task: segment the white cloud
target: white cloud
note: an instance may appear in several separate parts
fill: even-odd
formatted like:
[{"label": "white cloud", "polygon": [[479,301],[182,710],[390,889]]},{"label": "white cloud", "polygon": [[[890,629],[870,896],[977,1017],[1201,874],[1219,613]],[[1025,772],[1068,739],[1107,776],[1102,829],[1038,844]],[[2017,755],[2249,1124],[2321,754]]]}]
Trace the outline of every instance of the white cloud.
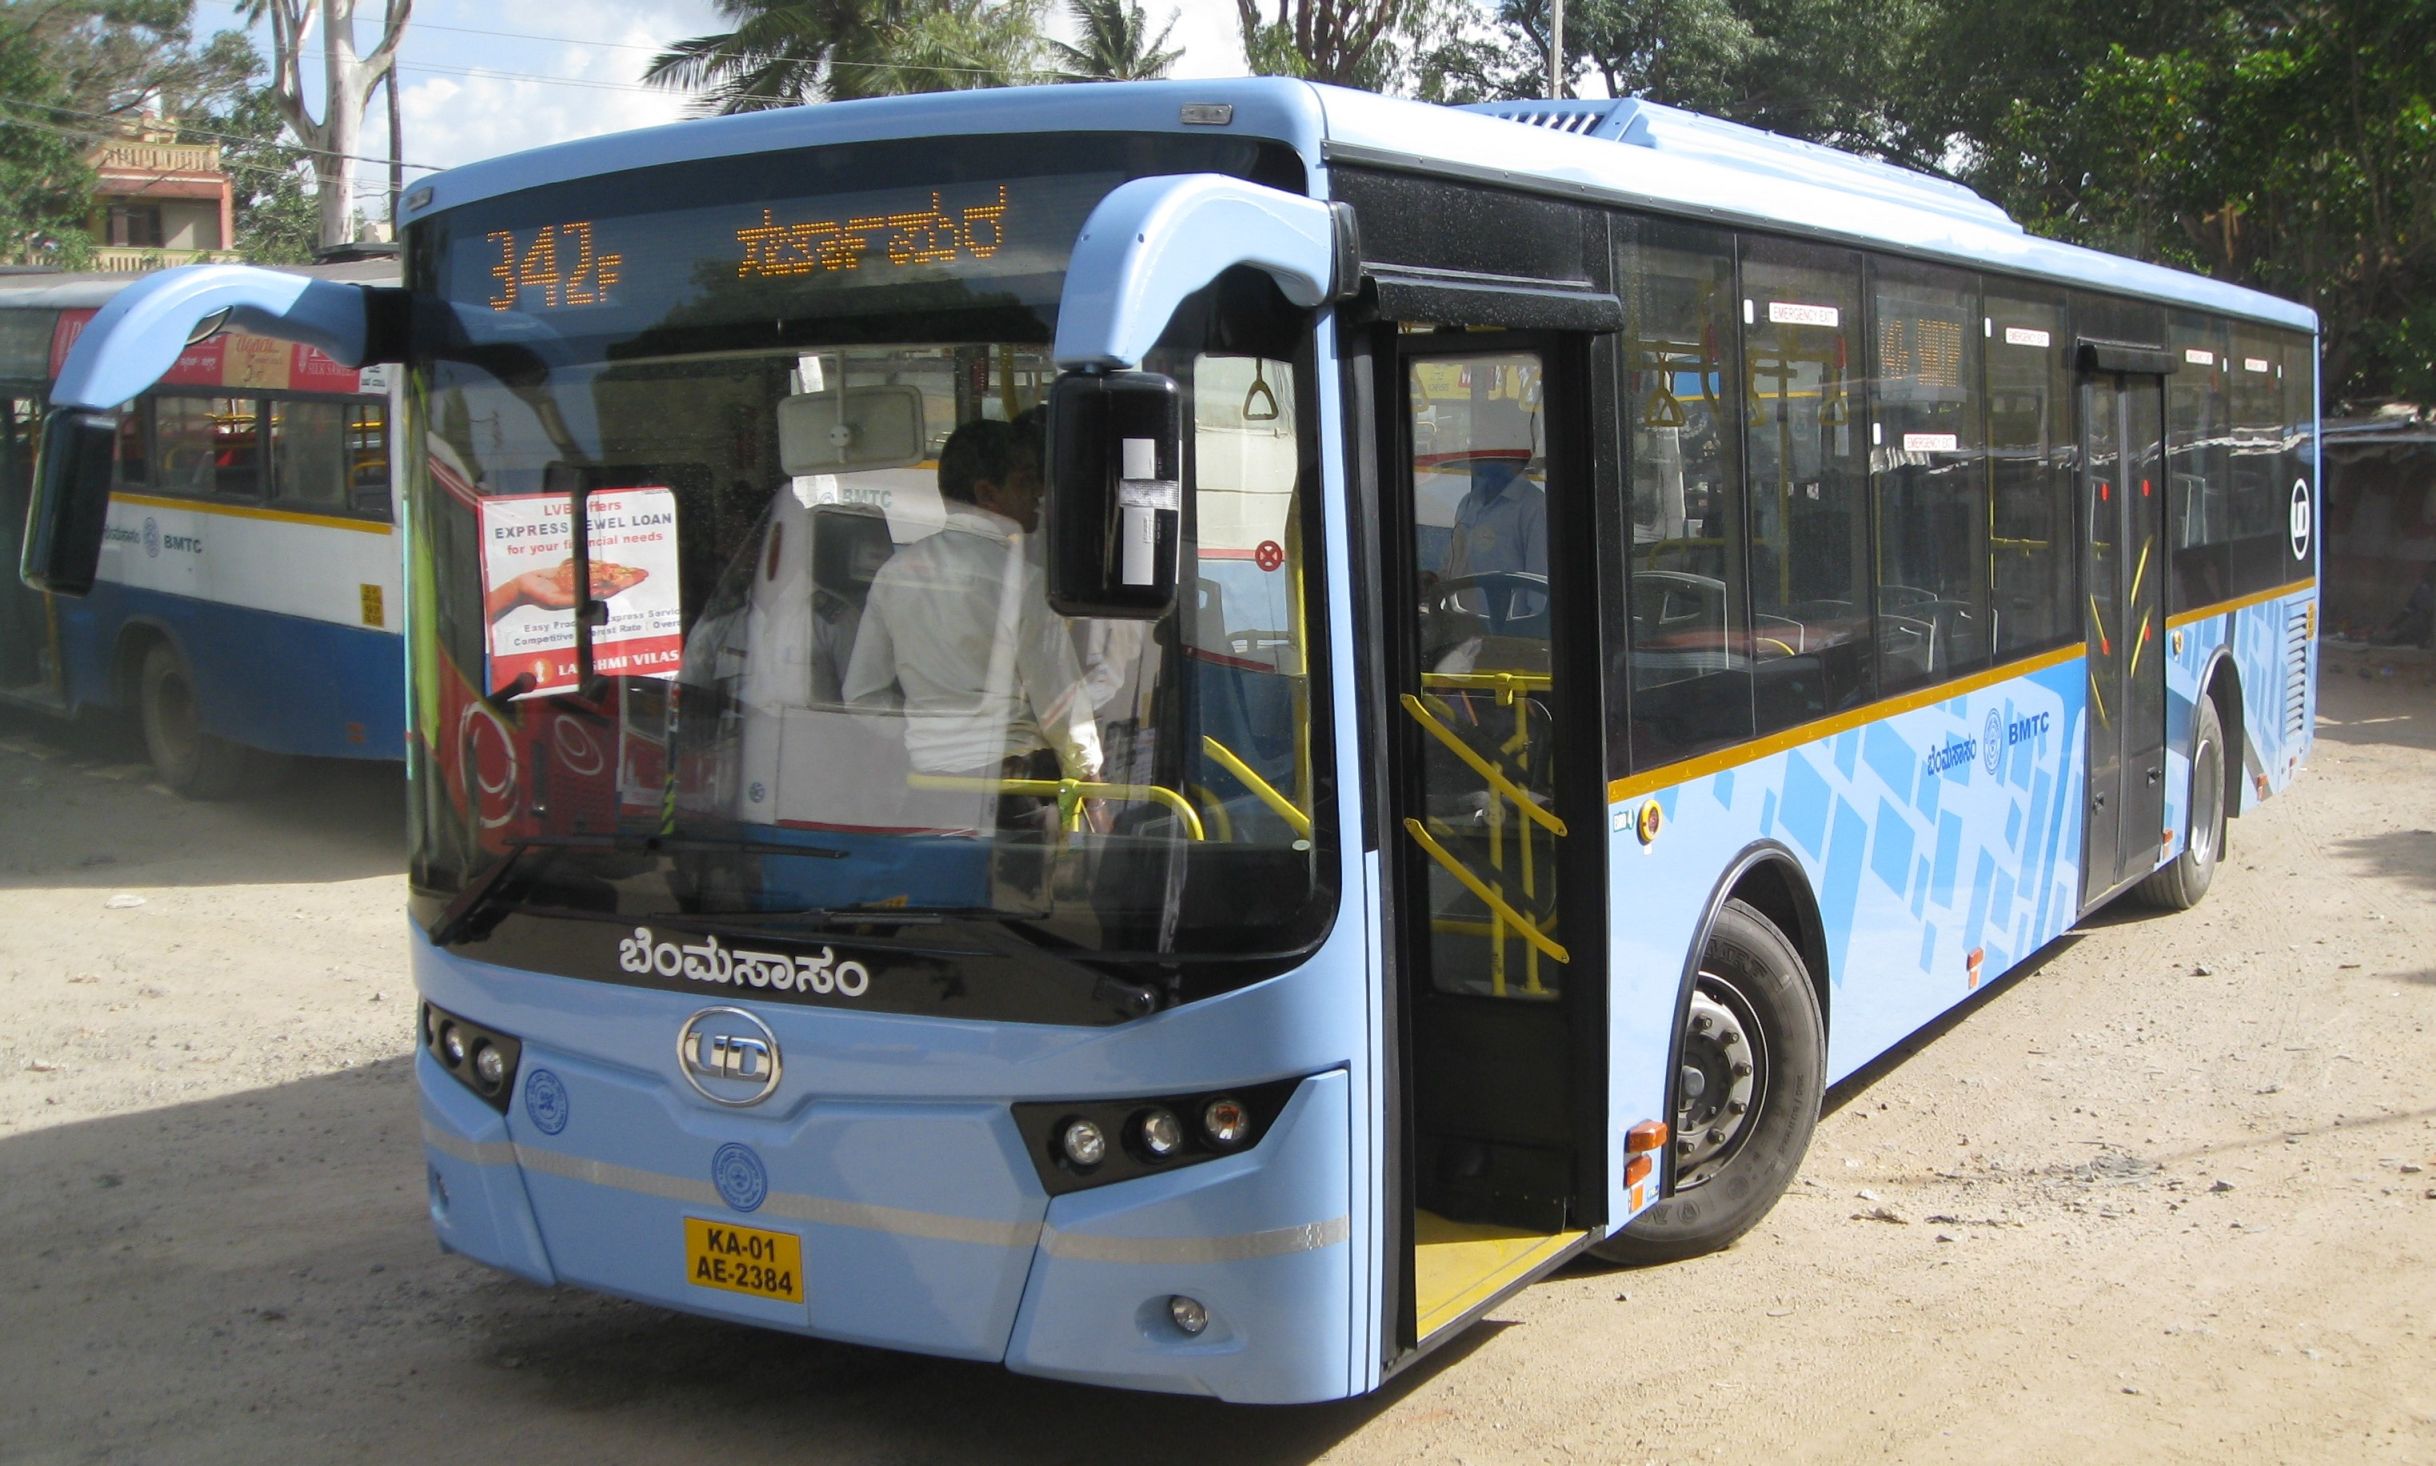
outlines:
[{"label": "white cloud", "polygon": [[[401,93],[405,155],[411,162],[446,167],[571,139],[656,125],[687,116],[688,98],[684,92],[642,87],[639,77],[653,55],[676,39],[719,29],[707,0],[675,4],[628,0],[559,0],[546,8],[519,6],[505,19],[502,6],[485,8],[460,0],[419,17],[406,42]],[[545,33],[554,37],[586,36],[585,42],[532,39]],[[513,28],[524,33],[518,37],[474,33]]]},{"label": "white cloud", "polygon": [[[425,0],[403,45],[401,100],[405,155],[411,162],[445,168],[548,144],[675,121],[689,115],[689,97],[682,92],[640,87],[639,79],[651,56],[676,40],[725,28],[711,0],[555,0],[547,6],[480,0]],[[1181,78],[1239,76],[1244,70],[1232,0],[1144,0],[1154,28],[1172,11],[1177,22],[1169,43],[1185,50],[1171,74]],[[386,139],[375,112],[365,130],[366,151],[379,151]],[[1062,9],[1052,15],[1058,32],[1071,31]]]}]

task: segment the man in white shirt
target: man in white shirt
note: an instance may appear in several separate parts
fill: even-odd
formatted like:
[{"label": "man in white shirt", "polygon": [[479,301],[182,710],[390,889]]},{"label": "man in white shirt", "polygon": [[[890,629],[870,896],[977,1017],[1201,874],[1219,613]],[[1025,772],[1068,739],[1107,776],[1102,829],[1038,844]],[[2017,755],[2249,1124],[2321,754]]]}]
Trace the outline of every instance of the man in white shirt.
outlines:
[{"label": "man in white shirt", "polygon": [[1022,434],[1009,423],[982,420],[958,427],[941,452],[938,482],[947,517],[939,532],[900,547],[874,578],[841,692],[849,704],[900,708],[908,756],[917,771],[978,777],[1099,779],[1103,757],[1096,723],[1065,623],[1048,608],[1042,573],[1025,552],[1025,537],[1036,527],[1041,490],[1037,464]]}]

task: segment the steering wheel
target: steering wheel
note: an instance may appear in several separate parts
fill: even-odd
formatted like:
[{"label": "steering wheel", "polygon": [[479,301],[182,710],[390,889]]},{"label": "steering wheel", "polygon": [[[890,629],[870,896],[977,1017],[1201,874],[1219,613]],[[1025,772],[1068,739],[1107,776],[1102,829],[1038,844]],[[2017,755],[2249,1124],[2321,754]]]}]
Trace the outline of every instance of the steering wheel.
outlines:
[{"label": "steering wheel", "polygon": [[[1516,571],[1495,571],[1445,578],[1434,583],[1425,594],[1421,608],[1424,615],[1450,614],[1482,620],[1490,634],[1503,635],[1512,623],[1545,616],[1549,605],[1549,577],[1544,574]],[[1484,591],[1485,610],[1476,611],[1459,603],[1460,592],[1473,589]],[[1514,609],[1523,592],[1530,592],[1538,598],[1536,608],[1519,614]]]}]

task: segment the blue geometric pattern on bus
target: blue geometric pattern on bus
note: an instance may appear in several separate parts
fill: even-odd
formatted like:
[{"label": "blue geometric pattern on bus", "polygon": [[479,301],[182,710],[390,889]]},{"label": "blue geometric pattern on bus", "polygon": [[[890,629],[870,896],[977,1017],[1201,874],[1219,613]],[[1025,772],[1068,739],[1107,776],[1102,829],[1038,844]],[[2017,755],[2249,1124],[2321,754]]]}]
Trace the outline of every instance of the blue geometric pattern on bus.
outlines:
[{"label": "blue geometric pattern on bus", "polygon": [[2084,663],[2078,659],[1848,730],[1650,795],[1669,816],[1654,846],[1625,834],[1614,861],[1619,918],[1610,939],[1626,962],[1680,963],[1712,884],[1753,836],[1782,846],[1801,865],[1817,902],[1828,956],[1832,1074],[1844,1074],[1972,991],[1973,951],[1988,978],[2061,933],[2076,917],[2080,854],[2074,820],[2083,766]]},{"label": "blue geometric pattern on bus", "polygon": [[[1981,985],[2070,929],[2079,911],[2088,704],[2086,660],[2078,658],[1652,793],[1668,817],[1654,845],[1640,845],[1627,807],[1612,862],[1616,916],[1610,936],[1622,972],[1646,962],[1654,975],[1674,970],[1692,944],[1711,889],[1754,837],[1778,844],[1799,862],[1818,905],[1829,968],[1830,1077],[1841,1077],[1971,993],[1974,951]],[[2240,684],[2249,767],[2280,790],[2307,749],[2307,736],[2287,737],[2288,638],[2303,595],[2187,623],[2179,650],[2169,651],[2165,825],[2175,837],[2160,855],[2178,854],[2186,840],[2192,710],[2202,675],[2225,646]],[[2241,809],[2257,803],[2256,787],[2245,773]]]}]

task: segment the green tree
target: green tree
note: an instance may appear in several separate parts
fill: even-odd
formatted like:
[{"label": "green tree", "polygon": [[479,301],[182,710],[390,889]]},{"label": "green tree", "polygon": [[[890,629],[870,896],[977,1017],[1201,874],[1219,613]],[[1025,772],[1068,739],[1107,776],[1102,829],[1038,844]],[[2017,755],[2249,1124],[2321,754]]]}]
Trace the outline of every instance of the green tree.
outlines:
[{"label": "green tree", "polygon": [[8,0],[0,6],[0,254],[72,267],[89,262],[93,243],[86,225],[97,179],[85,160],[96,145],[118,135],[120,121],[142,115],[176,115],[230,94],[243,80],[247,55],[242,38],[226,32],[197,47],[190,28],[191,0]]},{"label": "green tree", "polygon": [[1296,76],[1319,82],[1379,88],[1381,64],[1388,59],[1377,54],[1383,43],[1393,50],[1392,31],[1413,0],[1276,0],[1274,18],[1263,18],[1260,0],[1236,0],[1240,35],[1248,67],[1254,74]]},{"label": "green tree", "polygon": [[719,0],[718,11],[734,29],[677,42],[648,65],[643,78],[651,84],[698,93],[694,110],[704,114],[731,114],[828,100],[1008,85],[1036,79],[1042,68],[1042,20],[1048,0]]},{"label": "green tree", "polygon": [[[236,10],[251,22],[268,17],[272,25],[274,73],[270,90],[283,121],[305,149],[315,174],[320,243],[334,245],[358,238],[359,220],[354,210],[355,182],[362,157],[361,126],[374,89],[386,80],[394,84],[394,65],[414,0],[380,0],[382,20],[372,51],[359,53],[354,26],[359,0],[236,0]],[[320,61],[322,115],[314,117],[303,81],[308,54]],[[392,150],[402,141],[392,133]]]},{"label": "green tree", "polygon": [[[255,263],[307,263],[320,242],[320,216],[315,191],[310,187],[307,155],[289,139],[275,98],[265,90],[248,87],[219,99],[219,105],[197,115],[185,132],[187,140],[219,142],[224,169],[231,175],[234,197],[235,249]],[[250,78],[260,74],[261,62],[249,49]]]},{"label": "green tree", "polygon": [[[1593,75],[1611,97],[1644,97],[1796,137],[1875,154],[1905,158],[1894,80],[1903,74],[1930,14],[1930,0],[1565,0],[1563,73],[1572,85]],[[1488,33],[1442,46],[1430,59],[1443,91],[1458,100],[1537,97],[1547,92],[1550,0],[1499,0]]]},{"label": "green tree", "polygon": [[1178,18],[1173,10],[1155,38],[1149,34],[1149,23],[1141,6],[1133,0],[1069,0],[1068,9],[1080,30],[1080,46],[1053,41],[1049,48],[1059,67],[1073,80],[1139,80],[1163,77],[1183,52],[1167,47]]},{"label": "green tree", "polygon": [[[2436,401],[2436,49],[2436,0],[2331,0],[2144,3],[2113,11],[2087,0],[2032,14],[1993,0],[1967,0],[1940,13],[1907,94],[1913,148],[1957,158],[1965,178],[2036,232],[2184,267],[2310,303],[2322,316],[2326,399],[2362,403],[2393,397]],[[2009,34],[2011,47],[1963,51]]]}]

